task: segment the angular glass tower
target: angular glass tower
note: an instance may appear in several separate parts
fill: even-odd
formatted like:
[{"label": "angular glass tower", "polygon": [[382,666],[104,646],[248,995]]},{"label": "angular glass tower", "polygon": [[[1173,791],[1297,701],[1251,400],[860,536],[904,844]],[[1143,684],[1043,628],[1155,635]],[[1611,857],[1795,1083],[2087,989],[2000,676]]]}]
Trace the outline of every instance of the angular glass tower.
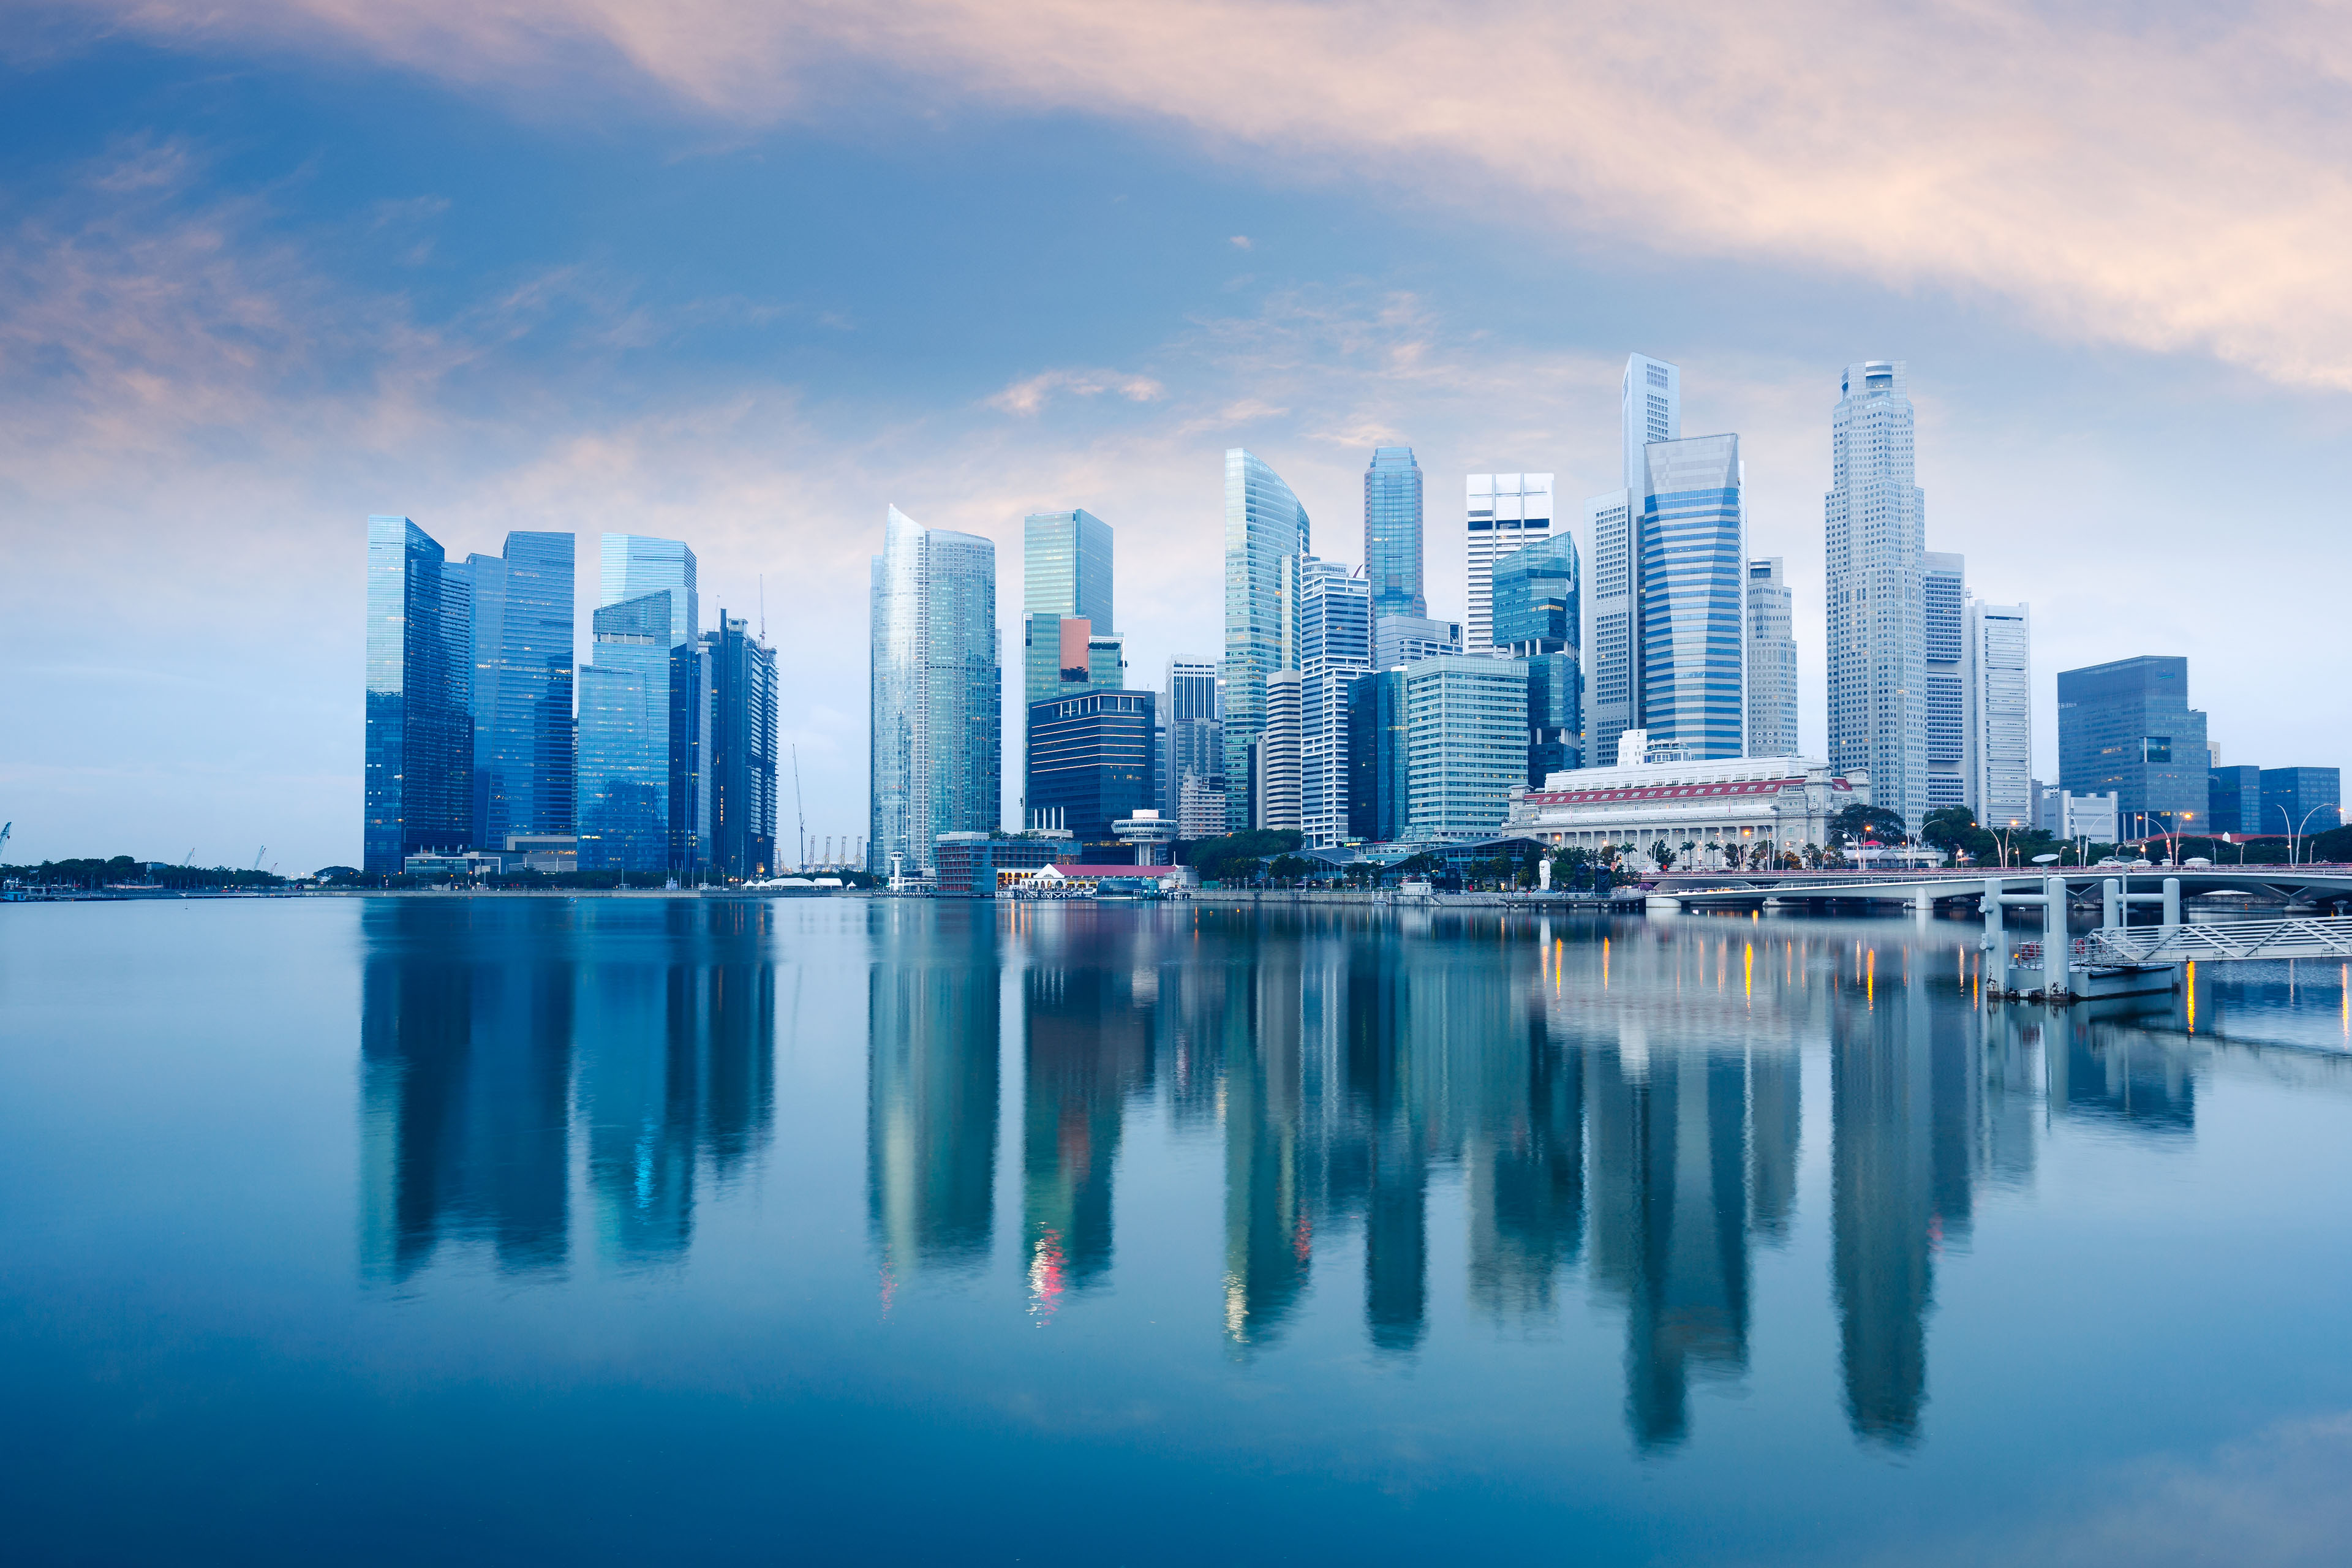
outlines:
[{"label": "angular glass tower", "polygon": [[667,735],[669,748],[669,868],[676,874],[689,875],[708,861],[709,795],[709,742],[711,692],[709,656],[700,640],[696,556],[682,542],[654,537],[607,533],[602,537],[600,601],[605,607],[667,592],[671,616],[666,644],[672,651]]},{"label": "angular glass tower", "polygon": [[668,640],[677,616],[669,591],[662,590],[597,609],[592,619],[593,664],[579,669],[577,859],[582,869],[660,874],[671,869],[670,847],[673,658]]},{"label": "angular glass tower", "polygon": [[451,567],[441,546],[407,517],[377,515],[368,519],[367,679],[362,860],[367,872],[397,875],[407,855],[428,849],[457,849],[472,844],[473,745],[471,711],[472,643],[470,579],[463,566]]},{"label": "angular glass tower", "polygon": [[1495,647],[1492,619],[1492,574],[1496,562],[1514,552],[1549,538],[1554,521],[1553,475],[1547,473],[1470,475],[1465,483],[1465,524],[1468,572],[1465,648],[1470,654],[1487,653]]},{"label": "angular glass tower", "polygon": [[1423,474],[1410,447],[1376,447],[1364,479],[1364,561],[1373,616],[1426,616],[1423,563],[1424,506]]},{"label": "angular glass tower", "polygon": [[1649,480],[1647,447],[1681,438],[1680,372],[1676,365],[1637,353],[1630,355],[1620,384],[1622,488],[1589,498],[1583,505],[1584,530],[1591,550],[1591,577],[1587,597],[1592,625],[1581,652],[1588,687],[1586,757],[1593,766],[1615,765],[1619,735],[1627,728],[1642,728],[1645,683],[1643,609],[1646,583],[1642,539]]},{"label": "angular glass tower", "polygon": [[775,650],[752,635],[745,618],[726,616],[722,609],[719,629],[704,634],[712,672],[710,865],[720,877],[737,880],[771,876],[776,870],[778,690]]},{"label": "angular glass tower", "polygon": [[1109,524],[1082,510],[1027,515],[1024,526],[1023,689],[1020,709],[1024,723],[1022,791],[1027,810],[1042,809],[1045,803],[1033,798],[1032,753],[1025,729],[1030,706],[1093,690],[1124,688],[1123,646],[1115,632],[1113,593],[1114,535]]},{"label": "angular glass tower", "polygon": [[1230,448],[1225,455],[1224,576],[1224,737],[1228,826],[1231,831],[1245,830],[1252,822],[1249,756],[1265,726],[1265,679],[1288,666],[1293,654],[1284,605],[1287,563],[1311,549],[1309,519],[1292,490],[1270,467],[1244,448]]},{"label": "angular glass tower", "polygon": [[1505,556],[1493,569],[1493,645],[1517,657],[1577,651],[1581,636],[1581,586],[1578,554],[1572,535],[1563,533]]},{"label": "angular glass tower", "polygon": [[1001,826],[1002,680],[995,615],[995,547],[985,538],[920,526],[893,507],[888,510],[883,553],[871,559],[870,819],[868,869],[887,876],[897,856],[902,875],[934,869],[936,837],[946,832],[992,832]]},{"label": "angular glass tower", "polygon": [[1649,474],[1642,523],[1641,565],[1642,715],[1653,755],[1669,744],[1686,761],[1734,759],[1745,754],[1745,538],[1741,466],[1737,435],[1719,435],[1647,444],[1643,450]]},{"label": "angular glass tower", "polygon": [[1903,362],[1867,362],[1846,368],[1832,425],[1832,487],[1825,498],[1828,752],[1832,770],[1868,769],[1874,804],[1896,814],[1916,832],[1927,805],[1927,743],[1924,493],[1915,483],[1915,417]]},{"label": "angular glass tower", "polygon": [[2120,832],[2135,841],[2151,834],[2195,831],[2208,807],[2211,768],[2206,712],[2189,707],[2187,660],[2182,657],[2143,656],[2058,673],[2057,681],[2060,788],[2079,796],[2116,794]]},{"label": "angular glass tower", "polygon": [[681,542],[647,536],[605,533],[601,538],[599,605],[611,605],[658,591],[670,592],[672,618],[667,639],[669,647],[689,642],[698,636],[698,563],[693,552]]},{"label": "angular glass tower", "polygon": [[508,835],[568,835],[573,832],[576,802],[573,775],[574,536],[569,533],[514,531],[507,535],[503,556],[471,555],[464,566],[471,583],[473,752],[471,805],[475,841],[481,849],[500,850]]}]

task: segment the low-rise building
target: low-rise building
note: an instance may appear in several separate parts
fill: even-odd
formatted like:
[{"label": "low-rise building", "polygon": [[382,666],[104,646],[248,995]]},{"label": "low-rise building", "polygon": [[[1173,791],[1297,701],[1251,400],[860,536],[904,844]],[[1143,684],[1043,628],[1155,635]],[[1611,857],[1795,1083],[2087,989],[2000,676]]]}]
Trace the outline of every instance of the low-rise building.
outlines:
[{"label": "low-rise building", "polygon": [[1076,860],[1078,847],[1067,834],[1009,836],[972,831],[940,834],[936,840],[937,892],[942,896],[992,897],[1011,880],[1027,877],[1046,867]]},{"label": "low-rise building", "polygon": [[1650,847],[1664,841],[1681,862],[1684,844],[1695,845],[1694,864],[1722,864],[1735,847],[1746,859],[1760,843],[1780,853],[1827,845],[1832,819],[1848,805],[1870,804],[1869,774],[1862,768],[1834,774],[1823,761],[1796,755],[1691,762],[1649,762],[1553,773],[1541,789],[1514,790],[1503,833],[1558,847],[1618,847],[1638,865],[1648,864]]}]

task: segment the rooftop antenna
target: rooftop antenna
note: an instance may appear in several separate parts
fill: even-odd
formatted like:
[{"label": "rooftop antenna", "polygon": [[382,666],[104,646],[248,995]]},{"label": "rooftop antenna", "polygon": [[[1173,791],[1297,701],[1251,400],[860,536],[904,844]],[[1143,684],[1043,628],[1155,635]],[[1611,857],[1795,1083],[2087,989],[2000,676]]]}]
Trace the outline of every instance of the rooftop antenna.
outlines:
[{"label": "rooftop antenna", "polygon": [[799,837],[798,864],[804,868],[806,865],[806,841],[805,822],[797,763],[797,747],[795,742],[792,749],[795,794],[795,803]]}]

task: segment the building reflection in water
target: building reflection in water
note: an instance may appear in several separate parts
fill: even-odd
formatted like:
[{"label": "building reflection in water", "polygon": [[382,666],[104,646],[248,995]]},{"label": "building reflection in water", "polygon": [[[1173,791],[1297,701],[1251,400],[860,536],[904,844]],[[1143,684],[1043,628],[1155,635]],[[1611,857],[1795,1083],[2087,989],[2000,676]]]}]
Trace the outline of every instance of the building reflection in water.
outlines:
[{"label": "building reflection in water", "polygon": [[1000,1087],[1000,970],[1003,958],[996,905],[942,903],[934,907],[877,903],[868,911],[878,951],[868,979],[868,1222],[882,1258],[887,1290],[909,1269],[973,1269],[987,1262],[992,1237],[993,1190]]},{"label": "building reflection in water", "polygon": [[[697,1179],[725,1184],[768,1144],[772,1121],[773,977],[764,956],[768,913],[758,906],[668,901],[583,908],[550,900],[486,902],[394,899],[362,906],[362,1265],[371,1278],[402,1281],[430,1262],[444,1241],[488,1241],[498,1267],[508,1273],[554,1268],[568,1261],[573,1138],[584,1147],[589,1201],[604,1256],[626,1265],[677,1258],[690,1239]],[[593,964],[578,956],[586,941],[595,944]]]}]

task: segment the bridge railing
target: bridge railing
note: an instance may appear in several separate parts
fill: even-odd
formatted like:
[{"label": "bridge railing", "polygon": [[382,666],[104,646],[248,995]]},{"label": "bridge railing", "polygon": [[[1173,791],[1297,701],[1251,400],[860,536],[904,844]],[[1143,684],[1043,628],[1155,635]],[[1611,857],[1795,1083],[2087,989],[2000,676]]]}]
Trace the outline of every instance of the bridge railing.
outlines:
[{"label": "bridge railing", "polygon": [[2090,947],[2089,963],[2130,964],[2173,963],[2197,960],[2245,960],[2352,957],[2352,918],[2321,918],[2218,924],[2196,923],[2165,926],[2101,928],[2084,940]]}]

